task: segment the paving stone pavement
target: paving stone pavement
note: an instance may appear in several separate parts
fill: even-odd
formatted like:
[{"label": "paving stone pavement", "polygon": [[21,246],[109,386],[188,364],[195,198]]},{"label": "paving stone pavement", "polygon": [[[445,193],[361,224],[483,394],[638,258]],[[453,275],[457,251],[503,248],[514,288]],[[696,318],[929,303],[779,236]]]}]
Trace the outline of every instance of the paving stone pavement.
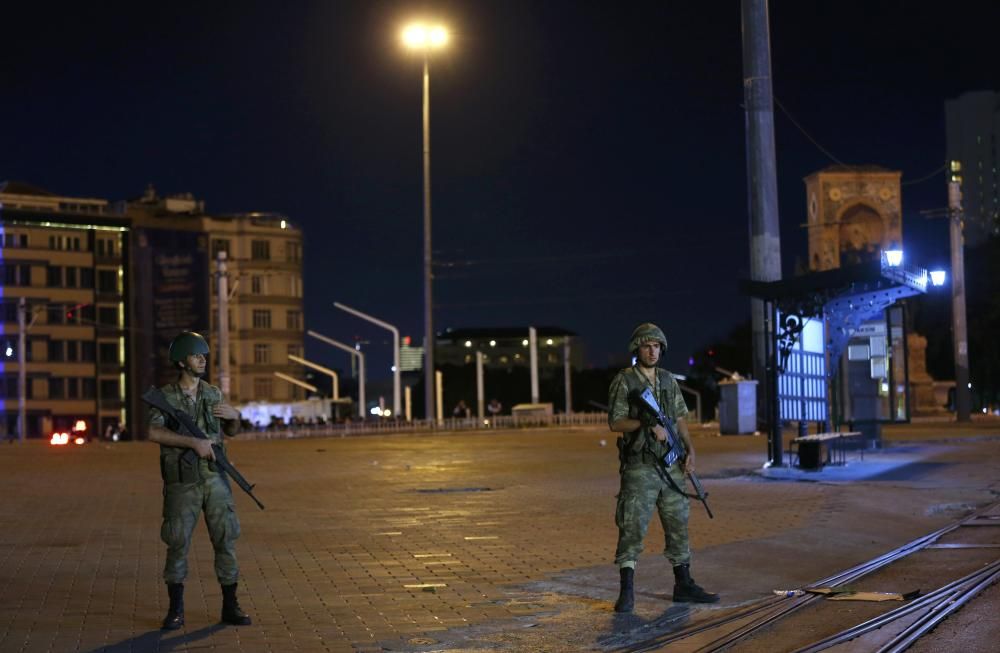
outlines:
[{"label": "paving stone pavement", "polygon": [[[214,578],[211,547],[203,524],[195,533],[186,588],[186,629],[166,635],[157,630],[168,603],[161,577],[164,547],[159,538],[161,494],[156,445],[138,442],[55,448],[38,442],[0,447],[0,652],[190,651],[577,650],[609,648],[621,641],[609,606],[617,590],[617,574],[611,563],[616,537],[613,516],[618,471],[613,436],[604,429],[584,428],[293,440],[233,441],[230,454],[268,509],[261,511],[237,490],[237,503],[243,534],[239,542],[241,603],[255,621],[249,628],[218,625],[222,594]],[[947,509],[927,511],[924,504],[964,507],[990,498],[990,481],[974,482],[964,472],[952,488],[934,479],[935,497],[896,501],[911,511],[884,520],[890,531],[868,538],[861,526],[848,527],[841,547],[825,552],[822,535],[852,521],[860,494],[849,481],[823,482],[765,481],[758,474],[767,446],[761,437],[714,437],[710,431],[697,430],[699,463],[717,518],[710,521],[698,505],[692,505],[691,531],[698,580],[734,600],[750,600],[797,567],[800,576],[851,560],[954,518]],[[996,458],[1000,428],[994,423],[961,429],[938,424],[905,432],[919,451],[949,451],[955,438]],[[657,552],[662,533],[654,522],[640,569],[638,618],[662,611],[669,602],[669,570]],[[810,546],[818,551],[807,570],[800,562],[737,564],[744,546],[765,542],[778,547]],[[878,492],[898,492],[906,479]]]}]

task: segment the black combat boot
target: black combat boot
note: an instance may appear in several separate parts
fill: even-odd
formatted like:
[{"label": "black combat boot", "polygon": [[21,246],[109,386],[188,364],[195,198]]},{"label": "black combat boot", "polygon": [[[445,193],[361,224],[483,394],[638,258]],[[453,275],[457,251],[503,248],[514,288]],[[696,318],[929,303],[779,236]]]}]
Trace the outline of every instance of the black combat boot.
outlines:
[{"label": "black combat boot", "polygon": [[690,575],[688,564],[674,566],[673,568],[675,579],[675,584],[673,592],[673,602],[712,603],[718,602],[720,598],[718,594],[707,592],[697,584]]},{"label": "black combat boot", "polygon": [[222,585],[221,587],[223,594],[223,603],[221,617],[222,622],[233,625],[251,625],[251,620],[250,616],[243,612],[240,607],[236,597],[237,583],[229,585]]},{"label": "black combat boot", "polygon": [[620,594],[614,606],[615,612],[622,613],[632,612],[634,607],[634,595],[633,591],[634,569],[629,567],[622,567],[620,570]]},{"label": "black combat boot", "polygon": [[167,585],[169,600],[169,606],[167,614],[164,619],[161,628],[165,630],[176,630],[181,628],[185,624],[183,595],[185,586],[181,583],[168,583]]}]

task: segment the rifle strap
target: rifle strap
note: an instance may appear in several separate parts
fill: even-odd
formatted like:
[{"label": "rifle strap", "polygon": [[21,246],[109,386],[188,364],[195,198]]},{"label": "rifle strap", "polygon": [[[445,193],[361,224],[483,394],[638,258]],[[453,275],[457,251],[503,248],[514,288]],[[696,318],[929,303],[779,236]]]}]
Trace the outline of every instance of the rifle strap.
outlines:
[{"label": "rifle strap", "polygon": [[[661,478],[669,484],[673,490],[690,499],[700,499],[697,495],[688,493],[682,488],[678,486],[677,482],[673,479],[668,470],[665,469],[663,463],[656,463],[654,466]],[[679,460],[677,464],[681,464]]]}]

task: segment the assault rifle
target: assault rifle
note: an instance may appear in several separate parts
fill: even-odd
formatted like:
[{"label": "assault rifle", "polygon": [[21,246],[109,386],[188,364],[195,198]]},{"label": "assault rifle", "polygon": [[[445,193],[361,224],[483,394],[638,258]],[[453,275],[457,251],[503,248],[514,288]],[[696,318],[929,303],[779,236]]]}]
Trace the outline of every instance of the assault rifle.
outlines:
[{"label": "assault rifle", "polygon": [[[683,460],[687,455],[683,442],[677,433],[672,422],[662,411],[650,388],[646,387],[641,393],[636,392],[637,402],[640,407],[652,413],[656,420],[667,432],[667,443],[670,453],[676,453],[677,460]],[[692,498],[697,498],[704,506],[710,518],[715,518],[707,502],[708,493],[704,489],[695,473],[687,474],[696,493]],[[669,466],[666,459],[659,461],[658,468]],[[667,478],[673,483],[667,473]],[[676,488],[679,490],[683,492],[681,488]],[[660,470],[665,473],[665,469]]]},{"label": "assault rifle", "polygon": [[[182,428],[195,438],[208,440],[207,435],[199,428],[194,420],[183,411],[177,410],[168,402],[166,396],[157,388],[152,386],[140,397],[148,404],[156,408],[176,421]],[[221,446],[213,443],[212,447],[215,458],[215,463],[223,474],[232,478],[241,489],[249,495],[262,511],[265,507],[253,494],[254,485],[250,484],[230,462]],[[191,449],[187,449],[181,458],[185,458],[197,454]]]}]

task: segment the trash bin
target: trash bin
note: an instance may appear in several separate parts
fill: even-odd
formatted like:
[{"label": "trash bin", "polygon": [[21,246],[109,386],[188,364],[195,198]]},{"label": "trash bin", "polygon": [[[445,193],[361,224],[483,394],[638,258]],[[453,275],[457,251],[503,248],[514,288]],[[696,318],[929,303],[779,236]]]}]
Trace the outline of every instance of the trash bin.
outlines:
[{"label": "trash bin", "polygon": [[724,381],[719,384],[720,390],[719,422],[721,434],[743,434],[756,432],[756,380],[741,380],[739,381]]}]

